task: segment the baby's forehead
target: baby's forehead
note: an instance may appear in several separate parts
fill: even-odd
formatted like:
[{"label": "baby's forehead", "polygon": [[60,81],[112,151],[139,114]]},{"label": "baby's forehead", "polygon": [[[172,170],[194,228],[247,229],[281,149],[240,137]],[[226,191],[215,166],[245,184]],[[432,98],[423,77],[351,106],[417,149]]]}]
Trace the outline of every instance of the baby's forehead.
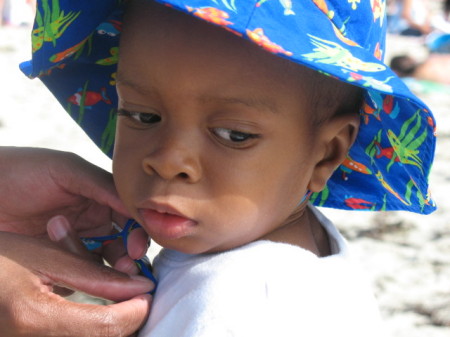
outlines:
[{"label": "baby's forehead", "polygon": [[[133,1],[126,14],[121,41],[121,55],[147,50],[144,46],[153,45],[147,51],[154,52],[161,49],[166,51],[170,49],[177,50],[179,59],[186,59],[191,56],[201,58],[216,59],[218,62],[208,62],[211,66],[222,67],[232,64],[240,69],[240,76],[246,76],[250,73],[270,73],[270,77],[262,80],[272,81],[272,85],[281,85],[286,84],[299,86],[299,90],[306,90],[310,87],[314,87],[315,79],[319,79],[323,76],[315,71],[286,59],[268,52],[251,42],[233,34],[220,27],[212,25],[192,16],[174,10],[161,5],[145,1]],[[122,57],[119,62],[124,63],[131,59]],[[205,66],[204,71],[213,71]]]},{"label": "baby's forehead", "polygon": [[[121,55],[119,63],[118,74],[119,80],[122,75],[121,71],[124,65],[129,63],[142,64],[150,59],[160,63],[170,63],[174,67],[190,67],[197,70],[194,75],[197,82],[202,80],[202,74],[209,73],[230,77],[230,82],[237,86],[257,82],[260,88],[262,83],[269,88],[285,88],[301,105],[310,107],[306,116],[316,117],[317,113],[332,111],[348,94],[347,89],[352,86],[326,76],[312,69],[266,51],[255,44],[219,27],[209,24],[194,17],[174,10],[161,5],[145,1],[133,1],[132,5],[128,8],[121,39]],[[137,51],[143,56],[141,60],[136,60]],[[136,76],[140,74],[140,68],[135,66],[136,70]],[[160,56],[155,58],[145,56],[156,54]]]}]

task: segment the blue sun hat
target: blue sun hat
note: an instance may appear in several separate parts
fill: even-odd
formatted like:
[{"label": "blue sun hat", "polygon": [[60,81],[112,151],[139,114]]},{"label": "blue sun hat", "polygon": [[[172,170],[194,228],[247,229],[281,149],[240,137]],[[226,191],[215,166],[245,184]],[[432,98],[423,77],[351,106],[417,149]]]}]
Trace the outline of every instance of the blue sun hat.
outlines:
[{"label": "blue sun hat", "polygon": [[[225,29],[256,44],[267,51],[340,80],[365,89],[364,102],[360,110],[361,122],[359,134],[347,157],[334,174],[323,191],[311,195],[310,200],[314,205],[351,210],[403,210],[426,214],[436,210],[429,192],[427,180],[433,159],[435,147],[435,121],[431,112],[382,61],[385,48],[386,23],[385,12],[386,0],[240,0],[168,0],[159,2]],[[39,77],[71,116],[103,151],[111,156],[114,142],[117,98],[115,84],[119,39],[122,28],[123,1],[115,0],[40,0],[38,5],[36,18],[32,33],[33,60],[21,64],[22,71],[31,78]]]}]

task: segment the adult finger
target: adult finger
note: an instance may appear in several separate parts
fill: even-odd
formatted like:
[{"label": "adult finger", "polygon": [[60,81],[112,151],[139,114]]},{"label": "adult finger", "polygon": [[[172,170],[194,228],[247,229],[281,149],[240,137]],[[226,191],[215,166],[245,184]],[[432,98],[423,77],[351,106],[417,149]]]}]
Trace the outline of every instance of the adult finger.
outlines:
[{"label": "adult finger", "polygon": [[[58,243],[62,247],[73,253],[74,253],[86,259],[93,259],[94,255],[90,253],[84,246],[81,241],[71,227],[69,221],[63,216],[59,215],[52,218],[48,221],[47,226],[47,231],[49,236],[51,240]],[[64,288],[65,287],[54,286],[53,292],[61,296],[67,297],[75,292],[72,289]]]},{"label": "adult finger", "polygon": [[[73,229],[66,217],[59,215],[50,219],[47,224],[47,231],[51,240],[58,243],[62,247],[69,251],[89,260],[97,257],[98,262],[102,262],[98,255],[93,254],[89,252]],[[105,246],[102,251],[104,259],[117,270],[132,275],[136,275],[139,273],[139,269],[136,265],[133,259],[129,257],[121,239],[119,239]],[[65,292],[57,288],[56,287],[58,295],[66,296]],[[146,234],[139,234],[139,236],[134,235],[134,237],[147,237]],[[132,240],[132,244],[136,244],[136,239]]]},{"label": "adult finger", "polygon": [[128,254],[131,258],[136,259],[141,258],[145,256],[149,247],[149,237],[143,228],[139,228],[134,230],[129,234],[127,245]]},{"label": "adult finger", "polygon": [[134,274],[138,272],[138,268],[134,264],[133,260],[145,257],[149,246],[149,238],[146,232],[142,228],[138,228],[130,232],[130,233],[127,239],[127,248],[126,250],[121,239],[109,244],[103,248],[103,257],[112,265],[119,270],[130,274]]},{"label": "adult finger", "polygon": [[[59,183],[72,193],[82,195],[87,198],[92,199],[103,205],[107,205],[117,212],[125,216],[129,216],[129,213],[118,196],[113,182],[112,175],[108,172],[90,163],[78,156],[73,156],[71,165],[69,171],[67,168],[63,168],[62,172],[53,175],[57,181]],[[78,167],[80,169],[74,169],[74,167]]]},{"label": "adult finger", "polygon": [[[133,259],[139,259],[145,256],[147,252],[149,245],[149,236],[142,227],[132,230],[129,234],[127,240],[127,247],[128,255]],[[121,221],[116,221],[116,226],[119,231],[124,227],[127,219],[123,220],[123,216]],[[116,219],[121,216],[113,212],[113,219]]]},{"label": "adult finger", "polygon": [[52,266],[46,271],[48,276],[51,281],[59,285],[85,292],[93,296],[104,298],[115,301],[128,299],[138,294],[146,293],[154,289],[154,285],[148,279],[142,276],[124,274],[113,269],[90,261],[82,260],[75,258],[72,262],[66,261],[70,263],[70,267],[66,264],[58,270],[56,266]]},{"label": "adult finger", "polygon": [[21,330],[22,336],[45,337],[53,336],[76,337],[82,336],[103,337],[116,337],[129,336],[133,334],[143,325],[147,318],[149,313],[152,299],[150,295],[141,295],[120,303],[105,306],[71,302],[51,293],[39,296],[39,300],[29,301],[22,312],[16,315],[14,325]]},{"label": "adult finger", "polygon": [[[113,269],[97,263],[93,261],[82,258],[72,253],[62,250],[50,242],[16,234],[3,232],[0,243],[3,247],[3,256],[15,261],[26,268],[48,279],[48,283],[73,289],[82,291],[91,295],[117,301],[128,299],[140,294],[146,293],[152,290],[154,286],[147,278],[135,275],[131,276],[117,271]],[[26,251],[32,251],[39,252],[39,254],[27,254]],[[12,242],[16,242],[15,246]],[[21,246],[16,246],[20,243]]]},{"label": "adult finger", "polygon": [[[95,257],[98,262],[102,262],[98,255],[91,253],[82,242],[78,235],[73,229],[67,218],[61,215],[57,215],[49,220],[47,224],[47,232],[51,240],[58,243],[59,246],[86,259],[91,260]],[[130,274],[137,274],[139,270],[134,264],[134,261],[129,257],[121,239],[119,239],[110,243],[102,249],[103,257],[107,260],[109,264],[115,266],[119,260],[121,268],[115,268],[118,270]]]},{"label": "adult finger", "polygon": [[61,215],[57,215],[50,219],[47,223],[47,232],[51,240],[58,243],[62,247],[75,254],[86,259],[92,259],[92,254],[88,251],[72,228],[67,218]]},{"label": "adult finger", "polygon": [[117,260],[113,266],[113,268],[121,272],[131,275],[138,275],[140,271],[139,267],[138,267],[133,259],[132,259],[127,255],[125,255]]},{"label": "adult finger", "polygon": [[45,337],[56,336],[66,337],[77,336],[127,336],[134,333],[145,321],[148,315],[151,303],[151,295],[140,295],[124,302],[107,306],[102,306],[69,302],[51,292],[52,285],[45,272],[41,273],[32,272],[27,267],[19,263],[21,259],[15,259],[5,256],[0,256],[0,273],[2,277],[2,290],[0,294],[0,336],[16,337],[21,336]]},{"label": "adult finger", "polygon": [[[73,336],[99,336],[114,337],[129,336],[136,332],[147,320],[150,310],[152,299],[151,295],[140,295],[129,300],[107,306],[101,306],[81,305],[69,303],[68,308],[68,317],[74,317],[74,314],[82,312],[81,316],[85,315],[85,317],[77,317],[78,322],[73,322],[75,327],[83,324],[84,334],[76,334]],[[96,332],[92,335],[92,331]]]}]

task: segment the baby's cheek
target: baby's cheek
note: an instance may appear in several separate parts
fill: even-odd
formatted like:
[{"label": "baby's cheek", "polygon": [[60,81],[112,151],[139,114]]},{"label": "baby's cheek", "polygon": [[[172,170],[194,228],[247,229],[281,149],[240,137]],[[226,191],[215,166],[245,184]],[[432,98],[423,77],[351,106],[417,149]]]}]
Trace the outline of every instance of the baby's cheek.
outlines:
[{"label": "baby's cheek", "polygon": [[252,198],[244,196],[235,196],[227,197],[226,203],[222,203],[221,212],[222,221],[226,230],[229,225],[239,227],[239,232],[246,233],[259,232],[266,222],[273,218],[274,209],[270,207],[270,202],[261,200],[261,198],[266,199],[261,195],[257,198]]},{"label": "baby's cheek", "polygon": [[122,169],[121,165],[114,165],[113,177],[117,192],[120,198],[125,205],[128,211],[132,212],[131,206],[133,205],[133,200],[132,189],[134,184],[132,179],[127,176],[127,171]]}]

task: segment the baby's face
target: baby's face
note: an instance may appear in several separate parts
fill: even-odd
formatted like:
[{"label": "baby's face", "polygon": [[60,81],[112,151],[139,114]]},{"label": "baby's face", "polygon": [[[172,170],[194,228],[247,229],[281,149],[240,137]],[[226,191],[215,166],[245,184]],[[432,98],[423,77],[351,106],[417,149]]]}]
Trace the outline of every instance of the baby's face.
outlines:
[{"label": "baby's face", "polygon": [[120,195],[134,218],[140,222],[151,237],[162,246],[189,253],[199,253],[226,250],[260,238],[271,238],[272,232],[281,230],[306,191],[317,157],[308,116],[310,112],[302,72],[288,66],[286,62],[258,49],[230,33],[177,13],[165,19],[149,17],[146,5],[138,5],[128,19],[122,41],[117,86],[119,97],[119,114],[114,155],[114,178]]}]

